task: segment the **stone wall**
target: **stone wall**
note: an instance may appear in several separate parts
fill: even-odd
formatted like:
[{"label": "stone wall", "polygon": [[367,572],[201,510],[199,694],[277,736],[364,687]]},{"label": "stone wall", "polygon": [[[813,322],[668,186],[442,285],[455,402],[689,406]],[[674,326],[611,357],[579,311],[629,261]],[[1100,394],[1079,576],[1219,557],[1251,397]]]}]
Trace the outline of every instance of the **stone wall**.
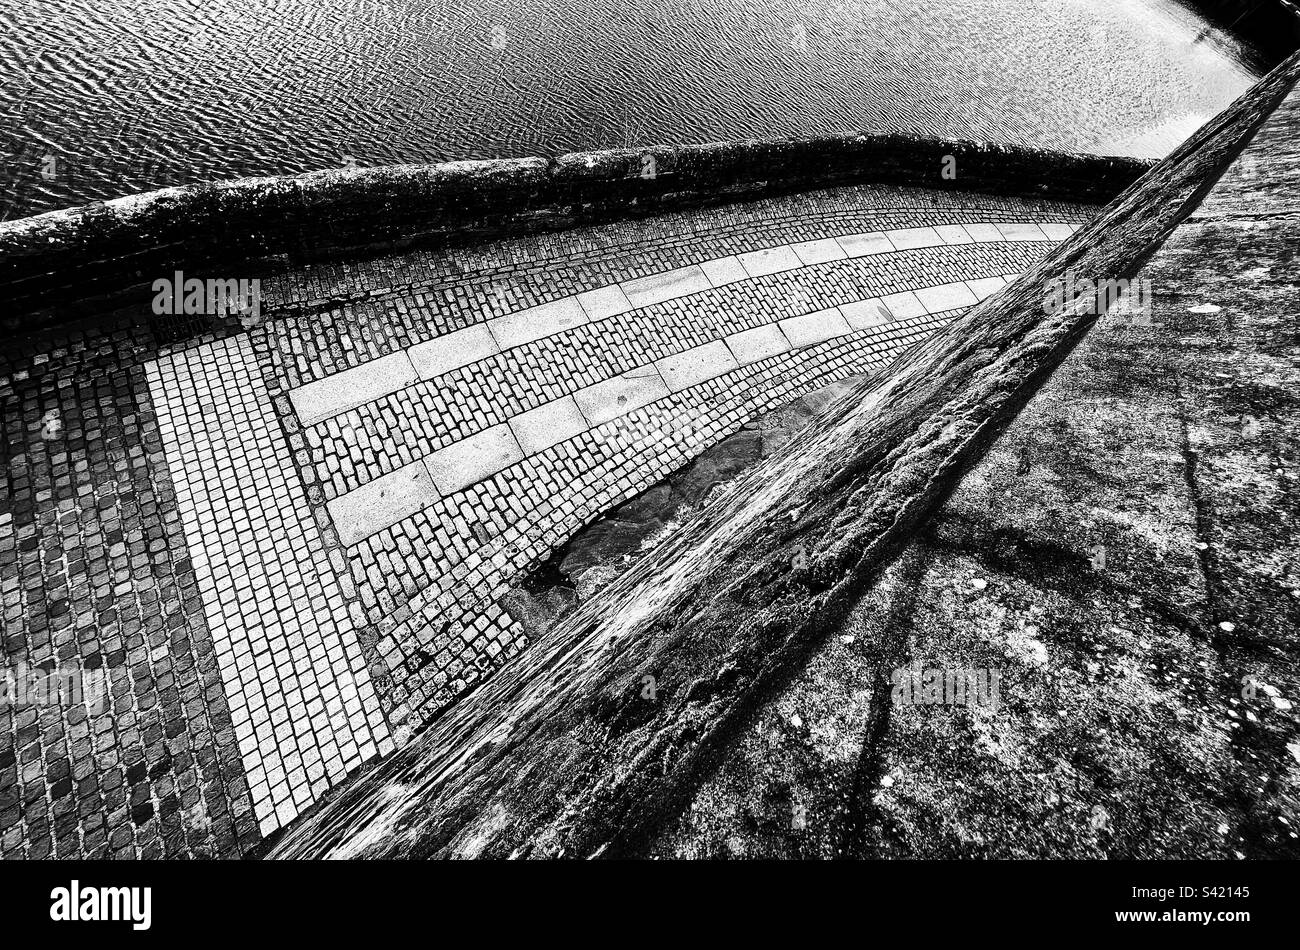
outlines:
[{"label": "stone wall", "polygon": [[550,161],[539,158],[316,172],[292,177],[249,179],[166,189],[0,224],[0,290],[10,303],[3,325],[11,332],[102,311],[108,302],[182,266],[209,276],[238,267],[241,276],[272,273],[308,262],[423,244],[448,246],[842,184],[881,183],[1104,204],[1143,174],[1150,164],[1132,159],[1063,154],[1007,145],[854,134],[810,139],[752,140],[703,145],[569,154]]}]

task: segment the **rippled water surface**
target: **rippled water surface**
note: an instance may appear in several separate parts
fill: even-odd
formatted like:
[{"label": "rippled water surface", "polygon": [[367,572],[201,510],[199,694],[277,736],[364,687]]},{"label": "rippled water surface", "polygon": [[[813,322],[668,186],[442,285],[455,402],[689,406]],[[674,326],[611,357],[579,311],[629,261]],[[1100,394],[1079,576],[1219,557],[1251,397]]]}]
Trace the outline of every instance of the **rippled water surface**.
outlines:
[{"label": "rippled water surface", "polygon": [[332,0],[0,0],[0,148],[6,153],[0,213],[12,217],[172,184],[341,166],[550,154],[590,148],[852,130],[893,131],[1021,142],[1066,149],[1151,156],[1163,155],[1246,88],[1258,74],[1240,50],[1172,0],[641,0],[557,2],[540,0]]}]

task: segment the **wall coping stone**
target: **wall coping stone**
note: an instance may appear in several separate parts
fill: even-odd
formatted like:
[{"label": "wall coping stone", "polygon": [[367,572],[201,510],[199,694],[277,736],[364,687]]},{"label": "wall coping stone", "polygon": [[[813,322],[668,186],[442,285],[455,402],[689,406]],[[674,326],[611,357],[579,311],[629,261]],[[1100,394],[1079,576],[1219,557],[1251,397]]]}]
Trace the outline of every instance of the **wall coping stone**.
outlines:
[{"label": "wall coping stone", "polygon": [[[201,277],[270,274],[309,263],[397,251],[414,246],[455,246],[806,190],[856,184],[885,184],[1093,203],[1107,203],[1154,164],[1138,159],[1063,153],[1007,144],[854,133],[810,138],[752,139],[707,144],[572,153],[551,160],[531,158],[317,171],[294,176],[251,178],[168,188],[0,223],[0,292],[10,304],[1,319],[8,331],[28,330],[100,312],[179,268]],[[943,179],[941,172],[949,155],[955,159],[956,178]],[[646,155],[653,156],[654,177],[643,177]]]}]

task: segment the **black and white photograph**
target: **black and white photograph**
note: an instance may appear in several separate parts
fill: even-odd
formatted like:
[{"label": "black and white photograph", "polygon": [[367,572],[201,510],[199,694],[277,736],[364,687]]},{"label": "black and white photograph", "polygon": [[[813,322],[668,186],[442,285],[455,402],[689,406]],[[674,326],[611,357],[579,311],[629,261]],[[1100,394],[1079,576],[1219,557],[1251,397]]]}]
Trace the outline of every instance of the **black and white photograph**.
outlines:
[{"label": "black and white photograph", "polygon": [[962,933],[965,907],[1009,935],[1120,935],[1274,941],[1293,931],[1300,813],[1300,8],[1298,0],[480,0],[0,0],[0,905],[10,926],[76,939],[272,935],[329,936],[344,923],[396,940],[415,914],[482,919],[491,929],[575,901],[671,940],[650,891],[669,887],[695,910],[757,924],[788,907],[918,918]]}]

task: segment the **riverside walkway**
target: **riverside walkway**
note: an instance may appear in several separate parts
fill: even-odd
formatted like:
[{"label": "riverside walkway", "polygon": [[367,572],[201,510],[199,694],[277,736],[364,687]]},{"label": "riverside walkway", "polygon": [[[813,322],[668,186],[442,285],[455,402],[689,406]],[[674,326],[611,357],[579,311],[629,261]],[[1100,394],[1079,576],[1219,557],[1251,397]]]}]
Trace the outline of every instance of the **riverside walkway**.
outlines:
[{"label": "riverside walkway", "polygon": [[108,678],[102,706],[0,705],[0,852],[7,856],[231,856],[251,852],[351,773],[405,742],[420,725],[529,643],[530,621],[509,611],[507,593],[583,525],[650,486],[763,412],[887,361],[1014,277],[1096,212],[1095,206],[899,187],[851,186],[485,244],[470,251],[421,251],[297,270],[263,282],[263,324],[241,332],[184,334],[142,305],[9,342],[0,361],[5,491],[0,496],[0,580],[4,609],[4,659],[11,669],[83,668]]}]

